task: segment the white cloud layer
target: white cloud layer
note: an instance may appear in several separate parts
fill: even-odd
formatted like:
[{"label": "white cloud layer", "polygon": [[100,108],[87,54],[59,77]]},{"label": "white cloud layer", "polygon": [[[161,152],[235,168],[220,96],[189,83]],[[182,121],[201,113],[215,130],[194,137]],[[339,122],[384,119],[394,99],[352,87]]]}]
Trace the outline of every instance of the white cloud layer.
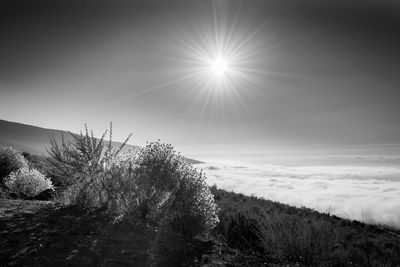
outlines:
[{"label": "white cloud layer", "polygon": [[366,222],[384,224],[400,228],[400,167],[392,166],[359,166],[355,165],[337,166],[313,166],[287,167],[275,165],[236,164],[222,163],[207,163],[198,165],[207,175],[207,182],[211,185],[215,184],[220,188],[257,196],[297,206],[303,206],[315,209],[321,212],[327,211],[338,216]]}]

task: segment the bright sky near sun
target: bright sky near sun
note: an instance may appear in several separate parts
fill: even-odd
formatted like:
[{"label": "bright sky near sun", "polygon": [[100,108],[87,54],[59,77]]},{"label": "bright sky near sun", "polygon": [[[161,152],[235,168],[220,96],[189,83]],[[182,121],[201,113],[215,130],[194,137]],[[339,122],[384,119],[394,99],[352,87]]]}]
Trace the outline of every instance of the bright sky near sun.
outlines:
[{"label": "bright sky near sun", "polygon": [[107,128],[109,121],[113,121],[115,138],[121,140],[133,131],[131,143],[142,145],[147,141],[158,139],[170,143],[183,152],[226,149],[253,150],[279,146],[292,146],[400,143],[399,105],[400,63],[399,6],[390,1],[336,1],[330,5],[325,1],[237,1],[97,1],[27,1],[2,1],[0,5],[0,93],[0,119],[8,120],[50,128],[79,131],[85,122],[98,133]]},{"label": "bright sky near sun", "polygon": [[212,61],[210,65],[210,69],[214,72],[213,73],[219,77],[223,77],[229,69],[229,66],[225,58],[219,56],[212,60]]}]

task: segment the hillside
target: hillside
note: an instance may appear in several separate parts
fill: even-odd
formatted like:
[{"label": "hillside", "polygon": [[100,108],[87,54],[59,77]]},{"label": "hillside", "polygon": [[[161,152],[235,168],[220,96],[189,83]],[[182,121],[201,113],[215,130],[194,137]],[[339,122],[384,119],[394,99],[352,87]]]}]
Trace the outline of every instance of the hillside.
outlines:
[{"label": "hillside", "polygon": [[[20,179],[6,180],[0,194],[0,266],[231,266],[400,266],[400,231],[379,225],[369,225],[362,222],[348,220],[306,208],[298,208],[269,200],[226,191],[206,184],[202,175],[176,153],[170,144],[156,143],[147,145],[133,164],[128,166],[114,165],[107,170],[101,163],[86,164],[93,154],[101,154],[101,150],[94,151],[90,145],[93,141],[90,136],[81,136],[81,146],[74,149],[75,154],[67,154],[77,158],[71,165],[69,158],[59,162],[54,168],[63,172],[54,174],[49,166],[41,165],[46,159],[42,156],[25,156],[31,166],[49,175],[56,187],[54,192],[43,183],[41,193],[32,194],[19,184],[22,179],[28,190],[41,177],[37,174],[26,175],[27,170],[18,174]],[[68,178],[72,183],[62,185]],[[43,197],[42,192],[46,192],[47,198]]]},{"label": "hillside", "polygon": [[54,136],[56,140],[61,140],[61,136],[64,134],[66,142],[72,139],[69,133],[65,131],[51,129],[47,129],[29,125],[13,122],[2,120],[0,120],[0,143],[14,147],[22,151],[28,152],[32,154],[40,154],[45,152],[45,148],[49,146],[49,137]]},{"label": "hillside", "polygon": [[[116,223],[101,210],[95,211],[83,210],[73,206],[65,206],[54,202],[13,200],[0,199],[0,226],[2,230],[0,234],[0,266],[109,266],[269,266],[273,267],[282,266],[400,266],[400,232],[324,214],[308,209],[301,209],[271,201],[229,192],[213,187],[212,190],[219,208],[220,223],[208,239],[191,239],[161,228],[145,227]],[[265,243],[265,237],[272,238],[273,242]],[[269,233],[265,226],[272,229]]]},{"label": "hillside", "polygon": [[[18,123],[4,120],[0,120],[0,144],[11,146],[18,149],[23,152],[28,152],[37,155],[46,154],[46,148],[50,146],[49,139],[50,136],[54,136],[55,140],[60,141],[63,134],[66,142],[73,140],[69,132],[60,130],[43,128],[35,126]],[[186,158],[189,163],[196,164],[202,162],[192,159]],[[127,144],[126,147],[134,149],[139,149],[139,146],[131,145]],[[113,142],[113,145],[118,147],[122,142]]]}]

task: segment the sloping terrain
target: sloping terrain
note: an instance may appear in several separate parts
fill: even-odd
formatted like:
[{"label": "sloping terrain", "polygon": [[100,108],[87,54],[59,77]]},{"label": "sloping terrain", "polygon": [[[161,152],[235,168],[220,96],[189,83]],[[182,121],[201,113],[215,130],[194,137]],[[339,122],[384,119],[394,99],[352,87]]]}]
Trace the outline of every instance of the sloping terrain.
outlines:
[{"label": "sloping terrain", "polygon": [[[58,130],[52,129],[47,129],[30,125],[13,122],[2,120],[0,120],[0,144],[8,145],[18,149],[21,151],[26,152],[33,154],[39,155],[46,152],[46,148],[50,146],[49,138],[54,136],[56,141],[61,142],[62,134],[66,142],[72,141],[72,137],[69,132],[65,131]],[[113,142],[116,147],[122,143],[117,142]],[[138,148],[137,146],[127,145],[128,147],[133,148]]]},{"label": "sloping terrain", "polygon": [[395,229],[380,225],[373,225],[353,220],[344,219],[327,213],[322,213],[304,207],[299,208],[273,201],[218,189],[214,186],[210,188],[220,210],[219,215],[220,223],[215,230],[223,235],[229,246],[253,251],[262,250],[265,261],[285,265],[294,263],[298,266],[400,266],[400,229]]},{"label": "sloping terrain", "polygon": [[115,223],[101,211],[91,212],[73,207],[67,207],[50,202],[42,201],[4,200],[0,201],[0,266],[244,266],[248,263],[253,263],[251,254],[246,257],[235,250],[229,248],[220,242],[192,239],[160,229],[149,227],[135,227],[131,225]]},{"label": "sloping terrain", "polygon": [[[65,131],[58,130],[52,129],[47,129],[30,125],[13,122],[2,120],[0,120],[0,144],[11,146],[23,152],[28,152],[31,154],[37,155],[46,154],[46,150],[50,145],[49,138],[54,136],[54,137],[57,142],[61,142],[62,135],[67,143],[73,139],[69,132]],[[131,145],[127,144],[126,147],[130,149],[140,149],[140,146]],[[192,159],[186,158],[187,161],[193,164],[200,163],[202,162]],[[113,142],[114,146],[118,147],[122,144],[119,142]]]},{"label": "sloping terrain", "polygon": [[[294,218],[297,222],[304,220],[311,222],[326,222],[330,230],[338,233],[340,237],[332,249],[328,266],[400,266],[400,231],[343,219],[303,208],[297,208],[271,201],[260,199],[213,188],[213,192],[220,210],[220,223],[211,235],[205,239],[192,239],[166,230],[148,226],[136,226],[116,222],[101,210],[93,211],[85,210],[72,206],[66,206],[48,201],[35,201],[0,199],[0,266],[323,266],[319,264],[306,264],[298,260],[305,256],[311,256],[318,260],[319,255],[324,255],[324,243],[329,243],[329,236],[318,236],[323,233],[317,228],[304,229],[292,233],[290,228],[283,229],[293,235],[290,240],[283,240],[285,246],[297,248],[293,253],[299,253],[300,258],[286,258],[284,253],[277,258],[259,250],[256,243],[251,243],[255,227],[268,222],[255,220],[254,216],[261,211],[275,214],[283,224],[285,219]],[[311,233],[310,240],[303,240],[306,236],[301,231]],[[284,232],[274,232],[278,236],[286,237]],[[247,214],[247,219],[233,214]],[[279,248],[271,247],[273,251]]]}]

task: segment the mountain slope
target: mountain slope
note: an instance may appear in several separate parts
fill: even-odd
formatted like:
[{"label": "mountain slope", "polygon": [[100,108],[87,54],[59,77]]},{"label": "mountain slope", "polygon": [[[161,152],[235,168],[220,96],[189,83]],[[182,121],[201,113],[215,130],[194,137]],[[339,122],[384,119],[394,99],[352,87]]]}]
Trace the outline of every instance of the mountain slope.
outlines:
[{"label": "mountain slope", "polygon": [[[50,145],[49,139],[53,135],[56,141],[60,142],[63,134],[66,142],[71,141],[72,137],[69,132],[60,130],[50,129],[43,128],[4,120],[0,120],[0,144],[11,146],[18,149],[23,152],[27,152],[38,155],[42,154],[46,154],[46,150]],[[188,162],[194,164],[201,162],[196,160],[186,158]],[[130,148],[139,149],[139,146],[129,145],[125,145]],[[117,146],[121,145],[121,142],[113,142],[113,145]]]},{"label": "mountain slope", "polygon": [[22,151],[28,152],[32,154],[39,154],[47,152],[46,151],[45,147],[49,147],[50,143],[49,140],[50,136],[54,136],[57,141],[61,140],[62,133],[64,134],[65,140],[68,141],[72,139],[69,133],[65,131],[51,129],[47,129],[29,125],[18,123],[2,120],[0,120],[0,144],[12,146]]}]

